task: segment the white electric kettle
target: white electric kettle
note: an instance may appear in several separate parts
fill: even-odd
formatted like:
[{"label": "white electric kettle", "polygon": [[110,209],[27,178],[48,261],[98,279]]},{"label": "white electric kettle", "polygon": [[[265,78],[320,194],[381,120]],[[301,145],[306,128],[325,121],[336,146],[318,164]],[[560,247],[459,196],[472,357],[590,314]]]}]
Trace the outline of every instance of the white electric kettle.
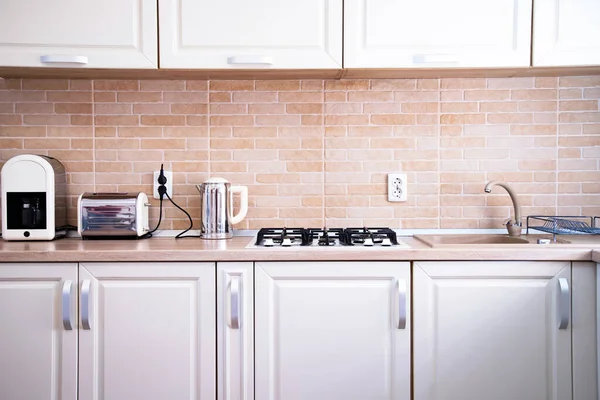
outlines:
[{"label": "white electric kettle", "polygon": [[[233,235],[232,225],[239,223],[245,218],[248,208],[248,190],[246,186],[233,186],[226,180],[222,178],[211,178],[200,185],[195,185],[201,195],[201,238],[206,239],[222,239],[231,238]],[[240,193],[240,211],[235,216],[232,214],[234,193]]]}]

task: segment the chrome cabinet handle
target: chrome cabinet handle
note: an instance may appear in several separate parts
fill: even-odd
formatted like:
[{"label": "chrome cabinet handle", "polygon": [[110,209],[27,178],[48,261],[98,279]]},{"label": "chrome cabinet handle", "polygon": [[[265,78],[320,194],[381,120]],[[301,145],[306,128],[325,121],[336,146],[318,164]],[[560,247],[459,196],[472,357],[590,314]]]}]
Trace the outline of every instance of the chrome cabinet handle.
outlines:
[{"label": "chrome cabinet handle", "polygon": [[250,55],[240,55],[236,56],[232,56],[227,58],[227,63],[231,65],[238,64],[244,64],[267,65],[273,65],[274,61],[272,56]]},{"label": "chrome cabinet handle", "polygon": [[241,298],[241,287],[240,276],[232,276],[231,280],[229,284],[230,298],[230,320],[228,325],[232,329],[240,329],[240,320]]},{"label": "chrome cabinet handle", "polygon": [[47,64],[56,63],[65,63],[84,64],[88,64],[88,56],[66,55],[44,55],[39,58],[42,63],[49,63]]},{"label": "chrome cabinet handle", "polygon": [[91,330],[90,319],[90,300],[91,280],[84,280],[82,284],[81,295],[81,318],[82,326],[84,330]]},{"label": "chrome cabinet handle", "polygon": [[565,278],[558,278],[558,301],[559,323],[559,329],[567,329],[569,324],[570,310],[570,292],[568,280]]},{"label": "chrome cabinet handle", "polygon": [[407,312],[406,290],[407,291],[406,285],[406,281],[401,279],[397,279],[398,301],[398,318],[397,329],[406,329]]},{"label": "chrome cabinet handle", "polygon": [[63,327],[67,330],[73,330],[73,325],[71,307],[71,299],[73,284],[73,280],[67,280],[63,282],[62,293],[62,319]]}]

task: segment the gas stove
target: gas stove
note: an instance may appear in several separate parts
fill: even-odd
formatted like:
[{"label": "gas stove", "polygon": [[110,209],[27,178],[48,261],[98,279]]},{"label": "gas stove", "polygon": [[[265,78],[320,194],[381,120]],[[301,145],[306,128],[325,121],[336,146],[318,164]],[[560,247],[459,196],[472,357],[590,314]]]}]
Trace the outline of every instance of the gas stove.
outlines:
[{"label": "gas stove", "polygon": [[326,248],[330,247],[361,248],[409,248],[404,242],[398,241],[396,233],[391,228],[372,228],[368,227],[356,228],[285,228],[263,228],[259,230],[256,237],[248,247],[283,248],[321,247]]}]

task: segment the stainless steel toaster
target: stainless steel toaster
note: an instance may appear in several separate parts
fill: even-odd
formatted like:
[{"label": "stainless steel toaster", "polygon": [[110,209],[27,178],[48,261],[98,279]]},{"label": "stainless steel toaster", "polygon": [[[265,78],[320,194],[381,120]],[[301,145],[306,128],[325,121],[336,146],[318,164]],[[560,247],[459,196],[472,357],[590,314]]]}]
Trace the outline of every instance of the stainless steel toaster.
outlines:
[{"label": "stainless steel toaster", "polygon": [[83,238],[88,237],[140,237],[149,231],[149,224],[148,209],[150,205],[146,194],[141,193],[83,193],[78,200],[78,232]]}]

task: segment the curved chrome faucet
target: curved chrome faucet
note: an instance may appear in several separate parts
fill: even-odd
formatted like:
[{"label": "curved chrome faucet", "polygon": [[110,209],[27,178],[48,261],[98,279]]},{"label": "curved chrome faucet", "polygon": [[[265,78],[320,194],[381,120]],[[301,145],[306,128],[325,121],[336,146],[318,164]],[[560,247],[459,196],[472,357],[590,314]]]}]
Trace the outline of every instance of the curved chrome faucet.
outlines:
[{"label": "curved chrome faucet", "polygon": [[509,220],[506,225],[510,237],[511,236],[520,236],[522,228],[520,203],[515,192],[507,183],[499,181],[491,181],[486,184],[484,191],[487,193],[491,193],[493,186],[500,186],[504,188],[508,193],[511,199],[513,204],[515,217],[515,221]]}]

